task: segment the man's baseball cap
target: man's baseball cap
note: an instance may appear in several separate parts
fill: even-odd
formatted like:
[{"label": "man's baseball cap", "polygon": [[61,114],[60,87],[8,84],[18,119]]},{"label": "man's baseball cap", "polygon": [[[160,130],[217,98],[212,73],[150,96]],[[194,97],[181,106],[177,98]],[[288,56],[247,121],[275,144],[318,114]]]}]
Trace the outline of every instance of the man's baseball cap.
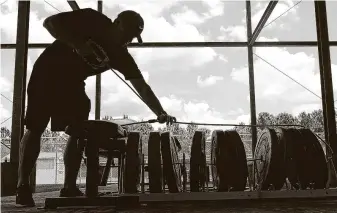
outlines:
[{"label": "man's baseball cap", "polygon": [[139,43],[143,43],[143,41],[141,37],[141,33],[143,32],[144,26],[144,21],[140,14],[134,11],[130,10],[126,10],[118,14],[117,19],[120,19],[125,25],[123,26],[127,26],[128,31],[132,33],[134,37],[136,37]]}]

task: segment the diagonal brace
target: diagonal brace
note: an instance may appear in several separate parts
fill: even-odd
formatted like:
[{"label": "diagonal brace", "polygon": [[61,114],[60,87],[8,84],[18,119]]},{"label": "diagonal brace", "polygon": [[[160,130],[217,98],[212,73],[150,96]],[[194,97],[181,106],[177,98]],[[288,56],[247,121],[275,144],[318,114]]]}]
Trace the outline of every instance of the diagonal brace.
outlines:
[{"label": "diagonal brace", "polygon": [[73,10],[79,10],[80,8],[75,0],[69,0],[67,1],[70,6],[72,9]]},{"label": "diagonal brace", "polygon": [[278,2],[278,0],[276,1],[270,1],[265,11],[260,20],[251,37],[249,40],[249,45],[253,45],[254,44],[256,40],[270,16],[276,6]]}]

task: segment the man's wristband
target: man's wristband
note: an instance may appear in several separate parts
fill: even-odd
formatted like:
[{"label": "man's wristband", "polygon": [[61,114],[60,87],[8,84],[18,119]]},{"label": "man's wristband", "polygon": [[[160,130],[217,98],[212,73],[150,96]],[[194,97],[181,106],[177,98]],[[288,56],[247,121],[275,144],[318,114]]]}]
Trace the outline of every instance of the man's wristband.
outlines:
[{"label": "man's wristband", "polygon": [[167,113],[166,112],[162,110],[162,111],[159,112],[158,117],[162,115],[166,115]]}]

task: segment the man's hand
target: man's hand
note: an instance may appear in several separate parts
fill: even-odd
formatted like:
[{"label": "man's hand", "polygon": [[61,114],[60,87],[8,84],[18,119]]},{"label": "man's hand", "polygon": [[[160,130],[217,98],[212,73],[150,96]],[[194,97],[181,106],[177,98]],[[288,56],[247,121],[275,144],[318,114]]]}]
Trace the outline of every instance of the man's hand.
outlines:
[{"label": "man's hand", "polygon": [[174,123],[175,121],[176,123],[176,118],[167,114],[165,111],[164,113],[160,114],[162,115],[159,115],[157,119],[158,119],[158,122],[162,124],[165,123],[168,125],[170,125]]}]

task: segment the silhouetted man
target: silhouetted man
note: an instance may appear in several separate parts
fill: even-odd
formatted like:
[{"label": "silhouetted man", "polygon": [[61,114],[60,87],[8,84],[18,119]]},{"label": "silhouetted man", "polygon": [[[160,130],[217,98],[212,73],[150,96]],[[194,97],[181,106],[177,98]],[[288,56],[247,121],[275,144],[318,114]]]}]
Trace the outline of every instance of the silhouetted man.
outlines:
[{"label": "silhouetted man", "polygon": [[[127,81],[128,79],[139,94],[145,101],[148,106],[158,117],[160,123],[173,123],[176,119],[166,113],[150,87],[145,81],[133,58],[128,52],[127,45],[135,38],[141,43],[141,36],[144,26],[144,21],[138,13],[129,10],[121,12],[114,21],[101,13],[92,9],[82,9],[75,11],[60,13],[47,18],[44,22],[44,26],[56,40],[48,47],[44,51],[35,62],[28,86],[28,103],[25,122],[27,130],[21,142],[20,151],[19,176],[17,188],[16,203],[27,206],[35,205],[29,185],[29,177],[38,157],[40,150],[40,142],[41,136],[51,119],[51,131],[64,131],[68,125],[76,125],[88,119],[91,103],[85,92],[85,79],[110,69],[106,64],[122,73]],[[64,155],[65,171],[65,179],[64,186],[60,192],[60,197],[70,197],[84,195],[76,186],[76,181],[81,161],[82,153],[77,147],[77,137],[73,135],[69,138]],[[109,60],[102,61],[99,59],[104,59],[96,47],[90,44],[91,39],[106,51]]]}]

